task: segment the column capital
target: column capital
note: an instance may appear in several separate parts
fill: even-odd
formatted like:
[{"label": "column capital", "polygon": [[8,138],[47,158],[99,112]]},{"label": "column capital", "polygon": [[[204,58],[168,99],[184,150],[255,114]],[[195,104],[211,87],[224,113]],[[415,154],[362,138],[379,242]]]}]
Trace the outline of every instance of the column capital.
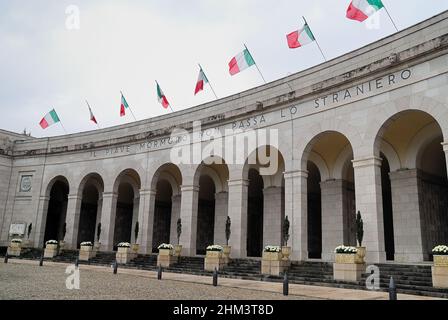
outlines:
[{"label": "column capital", "polygon": [[190,191],[195,192],[199,192],[199,186],[191,185],[182,185],[180,186],[181,192],[186,192]]},{"label": "column capital", "polygon": [[444,141],[446,142],[442,142],[441,145],[443,146],[443,150],[447,153],[448,153],[448,141]]},{"label": "column capital", "polygon": [[103,192],[102,197],[104,198],[102,199],[109,198],[118,197],[118,193],[112,192]]},{"label": "column capital", "polygon": [[295,170],[291,171],[285,171],[284,174],[284,178],[285,180],[289,179],[298,178],[308,178],[308,171],[304,170]]},{"label": "column capital", "polygon": [[156,190],[150,189],[141,189],[139,192],[140,197],[149,196],[155,196],[157,192]]},{"label": "column capital", "polygon": [[67,200],[82,200],[82,197],[77,194],[69,194],[67,198],[69,199]]},{"label": "column capital", "polygon": [[382,163],[382,159],[378,157],[374,156],[369,157],[361,158],[360,158],[352,160],[353,166],[354,168],[365,167],[376,166],[381,167]]},{"label": "column capital", "polygon": [[236,179],[234,180],[228,180],[228,186],[248,186],[249,184],[249,180],[245,179]]}]

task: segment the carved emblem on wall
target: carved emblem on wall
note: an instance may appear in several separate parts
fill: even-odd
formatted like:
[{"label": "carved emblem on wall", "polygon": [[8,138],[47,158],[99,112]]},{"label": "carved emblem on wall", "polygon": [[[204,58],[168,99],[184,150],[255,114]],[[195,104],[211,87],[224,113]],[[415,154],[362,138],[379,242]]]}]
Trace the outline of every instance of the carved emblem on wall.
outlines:
[{"label": "carved emblem on wall", "polygon": [[21,177],[20,188],[20,192],[30,192],[32,187],[32,176],[28,175]]}]

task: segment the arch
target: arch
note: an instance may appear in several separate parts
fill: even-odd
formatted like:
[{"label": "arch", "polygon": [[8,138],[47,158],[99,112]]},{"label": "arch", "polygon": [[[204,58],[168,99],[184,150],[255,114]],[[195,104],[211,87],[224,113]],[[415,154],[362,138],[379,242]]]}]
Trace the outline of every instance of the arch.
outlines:
[{"label": "arch", "polygon": [[152,191],[157,189],[157,185],[159,178],[164,178],[170,183],[173,190],[173,194],[180,194],[180,187],[182,184],[182,175],[181,171],[178,166],[172,163],[165,163],[158,167],[158,168],[153,175],[150,186]]},{"label": "arch", "polygon": [[121,172],[120,173],[115,180],[113,188],[113,193],[118,193],[118,189],[120,184],[123,183],[127,183],[131,185],[133,189],[134,193],[134,195],[138,195],[141,187],[141,179],[139,174],[136,170],[132,169],[126,169]]},{"label": "arch", "polygon": [[333,167],[333,172],[332,176],[336,179],[342,179],[347,176],[346,172],[349,168],[348,163],[350,163],[353,158],[353,151],[350,145],[347,145],[341,152],[336,160],[336,161]]},{"label": "arch", "polygon": [[105,192],[104,191],[104,182],[102,177],[99,173],[95,172],[90,172],[92,173],[89,173],[84,176],[79,184],[77,191],[77,195],[78,197],[82,197],[82,193],[87,183],[93,184],[97,189],[99,193]]},{"label": "arch", "polygon": [[[382,139],[381,140],[381,151],[387,159],[388,163],[388,167],[390,168],[390,172],[398,171],[402,166],[400,159],[397,153],[393,147],[392,146],[392,145]],[[381,157],[381,154],[380,158],[384,159],[384,157]]]},{"label": "arch", "polygon": [[308,161],[310,161],[318,168],[321,178],[322,182],[330,179],[330,172],[327,165],[325,161],[318,153],[311,151],[310,154]]},{"label": "arch", "polygon": [[427,126],[418,132],[416,136],[415,135],[410,144],[406,158],[406,168],[414,168],[421,167],[422,158],[423,152],[429,144],[437,138],[441,136],[442,132],[440,127],[436,122]]},{"label": "arch", "polygon": [[50,193],[53,186],[56,182],[60,181],[66,184],[68,188],[68,194],[70,191],[70,185],[68,180],[65,176],[61,175],[58,175],[53,178],[48,182],[47,187],[45,193],[45,197],[49,198],[50,197]]}]

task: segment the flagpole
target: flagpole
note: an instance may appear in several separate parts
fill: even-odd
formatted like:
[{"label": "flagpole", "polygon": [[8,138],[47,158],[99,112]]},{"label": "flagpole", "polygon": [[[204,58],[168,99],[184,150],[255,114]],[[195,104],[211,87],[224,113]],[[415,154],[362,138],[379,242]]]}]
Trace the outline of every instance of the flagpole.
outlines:
[{"label": "flagpole", "polygon": [[[129,104],[128,103],[129,109],[135,121],[137,121],[137,120],[134,114],[133,113],[133,112]],[[124,96],[122,92],[121,90],[120,92],[122,96],[123,98]]]},{"label": "flagpole", "polygon": [[[265,84],[267,83],[257,64],[253,58],[252,54],[250,54],[252,58],[254,61],[256,67],[263,80]],[[247,47],[245,43],[244,45],[246,50],[250,53],[250,52]]]},{"label": "flagpole", "polygon": [[[90,104],[88,103],[87,99],[85,100],[88,106],[89,110],[89,112],[93,114],[91,110]],[[101,129],[98,123],[96,122],[97,127],[100,129]],[[96,118],[95,119],[96,121]]]},{"label": "flagpole", "polygon": [[65,133],[66,135],[67,133],[67,132],[64,126],[63,125],[61,120],[59,118],[59,122]]},{"label": "flagpole", "polygon": [[[168,105],[172,112],[174,113],[174,112],[173,108],[172,108],[170,103],[168,101]],[[160,86],[157,81],[158,80],[155,80],[157,87],[161,87]]]},{"label": "flagpole", "polygon": [[[327,59],[322,50],[318,42],[316,36],[315,38],[313,33],[314,41],[315,41],[317,46],[325,61],[326,63]],[[303,19],[305,23],[305,25],[308,25],[309,26],[304,16],[302,16]]]},{"label": "flagpole", "polygon": [[384,6],[384,8],[388,16],[391,21],[397,32],[399,32],[399,30],[396,25],[394,21],[389,13],[389,11],[388,11],[386,6]]},{"label": "flagpole", "polygon": [[[206,76],[208,83],[212,91],[215,96],[216,99],[218,99],[218,97],[215,92],[212,86],[210,81],[209,80],[207,76]],[[198,64],[200,68],[200,69],[204,74],[205,76],[205,73],[202,68],[200,64],[198,62]]]}]

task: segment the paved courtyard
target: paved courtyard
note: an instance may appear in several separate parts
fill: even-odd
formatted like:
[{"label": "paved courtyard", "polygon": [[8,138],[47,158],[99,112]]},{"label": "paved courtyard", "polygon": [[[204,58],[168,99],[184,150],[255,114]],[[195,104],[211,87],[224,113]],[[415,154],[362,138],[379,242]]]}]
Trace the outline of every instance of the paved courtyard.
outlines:
[{"label": "paved courtyard", "polygon": [[35,265],[7,263],[9,264],[0,263],[0,299],[41,299],[45,300],[62,299],[76,300],[81,299],[89,299],[108,300],[113,299],[128,300],[156,299],[167,300],[212,300],[216,299],[251,300],[305,299],[303,297],[290,295],[286,298],[281,294],[262,291],[228,287],[214,287],[210,285],[168,280],[159,281],[153,278],[130,274],[120,274],[116,275],[103,269],[84,269],[81,265],[80,276],[80,290],[67,290],[66,285],[66,277],[65,271],[66,265],[54,265],[39,267]]}]

